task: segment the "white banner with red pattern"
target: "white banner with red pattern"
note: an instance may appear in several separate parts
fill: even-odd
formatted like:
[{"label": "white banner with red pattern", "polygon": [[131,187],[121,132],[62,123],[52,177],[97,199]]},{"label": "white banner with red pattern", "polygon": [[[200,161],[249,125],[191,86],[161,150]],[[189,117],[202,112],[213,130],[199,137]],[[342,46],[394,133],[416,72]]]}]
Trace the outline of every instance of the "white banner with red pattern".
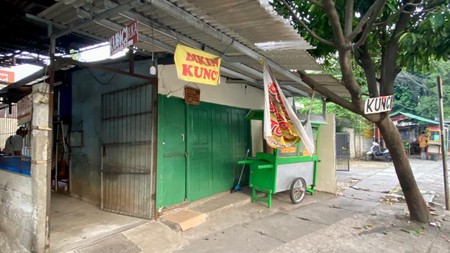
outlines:
[{"label": "white banner with red pattern", "polygon": [[264,64],[263,74],[264,76],[264,93],[265,97],[264,120],[264,137],[269,146],[273,148],[282,148],[295,146],[301,141],[308,150],[309,154],[314,154],[314,142],[307,134],[304,128],[282,92],[278,83],[272,74],[266,62]]}]

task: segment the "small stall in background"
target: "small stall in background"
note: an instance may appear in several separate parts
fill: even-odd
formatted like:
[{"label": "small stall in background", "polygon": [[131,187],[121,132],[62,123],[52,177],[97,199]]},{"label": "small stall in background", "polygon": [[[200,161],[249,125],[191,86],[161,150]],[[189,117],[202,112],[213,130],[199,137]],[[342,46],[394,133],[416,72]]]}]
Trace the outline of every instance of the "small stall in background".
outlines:
[{"label": "small stall in background", "polygon": [[[261,201],[267,203],[270,209],[272,205],[272,195],[280,192],[289,191],[291,201],[295,204],[300,203],[303,199],[307,191],[312,195],[316,184],[317,166],[320,161],[317,152],[317,142],[321,124],[326,124],[325,120],[318,122],[312,122],[313,133],[316,151],[314,155],[310,155],[303,147],[301,143],[293,147],[278,149],[273,149],[265,145],[264,152],[257,152],[255,157],[251,157],[238,162],[240,164],[248,164],[250,167],[250,174],[249,185],[252,189],[252,202]],[[263,120],[263,110],[251,110],[246,117],[247,120]],[[258,191],[264,193],[262,197],[258,195]]]},{"label": "small stall in background", "polygon": [[[427,159],[436,161],[440,159],[442,154],[441,149],[441,134],[439,126],[433,126],[435,125],[431,126],[428,126],[425,130],[428,136],[427,157]],[[448,147],[448,140],[445,140],[445,141],[444,145]],[[445,129],[446,133],[448,130],[446,127]],[[447,134],[444,136],[448,136]]]},{"label": "small stall in background", "polygon": [[[32,100],[31,95],[27,95],[20,100],[13,106],[17,108],[17,119],[14,127],[10,130],[9,137],[15,135],[16,130],[20,127],[26,130],[29,133],[23,137],[23,141],[22,148],[20,156],[12,156],[6,155],[2,153],[0,156],[0,169],[11,171],[17,173],[26,175],[30,175],[31,163],[31,136],[30,132],[32,115]],[[10,138],[6,138],[6,142],[10,140]]]},{"label": "small stall in background", "polygon": [[[439,122],[425,118],[420,116],[405,112],[397,111],[389,115],[391,119],[394,123],[399,131],[404,145],[405,151],[409,155],[416,154],[420,154],[419,144],[417,140],[422,131],[431,131],[431,129],[435,129],[439,132]],[[438,141],[434,140],[431,145],[431,150],[433,154],[441,147],[437,147]],[[437,137],[433,135],[433,138],[438,138],[439,134]]]}]

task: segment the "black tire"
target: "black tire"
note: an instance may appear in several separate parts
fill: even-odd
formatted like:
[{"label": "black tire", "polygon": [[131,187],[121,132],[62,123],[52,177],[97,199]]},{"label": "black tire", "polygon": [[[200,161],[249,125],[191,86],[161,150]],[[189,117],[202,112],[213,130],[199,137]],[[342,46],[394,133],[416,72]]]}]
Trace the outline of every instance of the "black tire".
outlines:
[{"label": "black tire", "polygon": [[290,198],[292,202],[292,203],[297,204],[301,202],[304,198],[306,194],[306,182],[303,178],[299,177],[293,180],[290,187]]},{"label": "black tire", "polygon": [[374,160],[374,158],[373,154],[366,154],[365,157],[365,161],[370,161]]}]

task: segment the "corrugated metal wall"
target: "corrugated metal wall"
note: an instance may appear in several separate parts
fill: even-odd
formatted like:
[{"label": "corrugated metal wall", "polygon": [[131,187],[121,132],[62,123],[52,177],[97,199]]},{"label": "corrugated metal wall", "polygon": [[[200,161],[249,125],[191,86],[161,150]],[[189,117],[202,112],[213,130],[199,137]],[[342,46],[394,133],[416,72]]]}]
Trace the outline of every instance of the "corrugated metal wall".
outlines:
[{"label": "corrugated metal wall", "polygon": [[4,148],[5,142],[7,138],[15,133],[17,129],[18,125],[17,124],[17,105],[13,105],[11,109],[11,115],[9,112],[9,108],[5,108],[0,110],[0,147],[2,151]]},{"label": "corrugated metal wall", "polygon": [[102,131],[101,135],[102,141],[102,194],[101,208],[105,210],[140,217],[151,218],[152,210],[152,184],[153,180],[152,135],[153,118],[152,104],[153,88],[150,84],[137,86],[107,93],[102,95]]},{"label": "corrugated metal wall", "polygon": [[350,142],[349,133],[336,133],[336,170],[341,171],[349,171],[350,169]]}]

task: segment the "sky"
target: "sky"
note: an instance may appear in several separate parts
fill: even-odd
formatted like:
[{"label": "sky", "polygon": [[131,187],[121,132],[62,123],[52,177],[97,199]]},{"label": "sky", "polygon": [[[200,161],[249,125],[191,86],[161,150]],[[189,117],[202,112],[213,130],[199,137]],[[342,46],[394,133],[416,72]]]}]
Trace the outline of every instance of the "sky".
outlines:
[{"label": "sky", "polygon": [[[78,53],[77,57],[79,61],[86,62],[91,62],[100,61],[108,58],[113,59],[125,56],[129,49],[125,49],[118,53],[110,57],[110,52],[109,43],[101,43],[103,44],[96,45],[86,48],[80,49],[80,53]],[[38,71],[44,67],[28,64],[22,64],[6,68],[0,68],[2,70],[14,72],[15,78],[14,83]]]}]

